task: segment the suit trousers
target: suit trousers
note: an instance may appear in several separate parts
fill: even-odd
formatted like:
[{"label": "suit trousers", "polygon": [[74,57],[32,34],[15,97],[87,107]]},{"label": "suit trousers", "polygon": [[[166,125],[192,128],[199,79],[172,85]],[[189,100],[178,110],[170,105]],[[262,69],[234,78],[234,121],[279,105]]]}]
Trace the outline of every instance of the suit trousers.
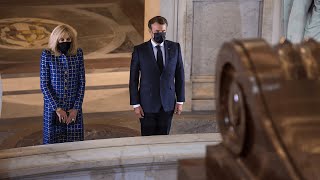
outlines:
[{"label": "suit trousers", "polygon": [[144,113],[144,117],[142,118],[140,118],[141,130],[141,134],[142,136],[159,135],[168,135],[170,131],[173,114],[174,111],[165,112],[162,107],[158,113]]}]

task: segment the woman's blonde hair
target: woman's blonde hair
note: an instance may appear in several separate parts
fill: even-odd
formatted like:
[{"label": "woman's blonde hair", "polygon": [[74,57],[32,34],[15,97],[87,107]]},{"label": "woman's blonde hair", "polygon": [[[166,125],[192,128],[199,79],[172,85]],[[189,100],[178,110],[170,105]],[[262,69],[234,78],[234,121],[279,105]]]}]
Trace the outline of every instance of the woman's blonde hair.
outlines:
[{"label": "woman's blonde hair", "polygon": [[61,55],[61,54],[57,47],[58,42],[60,38],[66,34],[71,38],[71,43],[70,48],[68,52],[68,55],[76,55],[77,53],[77,41],[75,32],[69,27],[65,25],[60,25],[55,28],[54,29],[51,34],[49,39],[48,48],[57,56]]}]

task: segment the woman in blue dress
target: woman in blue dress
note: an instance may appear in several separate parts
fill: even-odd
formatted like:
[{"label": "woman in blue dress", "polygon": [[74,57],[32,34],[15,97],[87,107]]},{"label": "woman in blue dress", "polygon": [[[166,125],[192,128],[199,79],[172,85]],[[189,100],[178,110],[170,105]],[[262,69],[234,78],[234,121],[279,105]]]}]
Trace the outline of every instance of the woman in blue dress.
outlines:
[{"label": "woman in blue dress", "polygon": [[41,57],[40,76],[40,80],[41,88],[44,98],[43,132],[43,144],[61,143],[66,142],[80,141],[84,140],[83,116],[82,111],[82,106],[85,89],[85,73],[83,55],[82,50],[77,48],[77,43],[76,36],[72,29],[65,25],[58,25],[52,32],[49,39],[48,49],[43,50]]}]

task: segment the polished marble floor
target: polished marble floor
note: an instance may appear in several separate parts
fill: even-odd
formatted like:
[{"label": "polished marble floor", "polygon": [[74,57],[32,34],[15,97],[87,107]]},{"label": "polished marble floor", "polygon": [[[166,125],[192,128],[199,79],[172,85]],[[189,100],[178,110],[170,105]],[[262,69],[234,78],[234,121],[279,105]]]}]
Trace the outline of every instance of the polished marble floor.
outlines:
[{"label": "polished marble floor", "polygon": [[[108,138],[112,138],[134,136],[140,136],[140,126],[138,118],[136,118],[129,103],[128,81],[129,75],[129,71],[124,69],[105,69],[98,72],[86,73],[87,81],[86,92],[83,105],[85,129],[85,140]],[[12,77],[12,75],[2,79],[4,89],[3,98],[3,107],[2,116],[0,120],[0,149],[41,144],[42,132],[42,120],[43,104],[42,95],[38,85],[39,76],[19,77]],[[171,134],[181,134],[214,132],[218,131],[213,112],[185,112],[180,116],[174,116],[173,124]]]},{"label": "polished marble floor", "polygon": [[[43,3],[43,1],[32,1],[28,4],[18,0],[19,6],[8,1],[0,6],[0,72],[8,72],[8,68],[17,69],[22,66],[26,65],[30,67],[34,66],[38,67],[41,50],[47,47],[48,39],[53,28],[60,24],[64,24],[72,28],[77,35],[79,45],[84,51],[85,58],[88,64],[96,64],[102,61],[106,64],[110,61],[114,64],[122,64],[118,61],[126,61],[125,63],[128,67],[127,59],[130,57],[133,46],[143,42],[143,14],[143,4],[138,0],[128,1],[122,0],[116,1],[112,0],[72,1],[66,1],[66,3],[62,3],[58,1],[48,1],[48,3]],[[127,5],[134,4],[136,9],[133,10]],[[131,11],[135,11],[136,16],[132,15]],[[36,68],[30,68],[35,72]]]},{"label": "polished marble floor", "polygon": [[[84,114],[85,132],[85,140],[87,140],[127,137],[140,136],[140,127],[138,119],[134,115],[132,111],[118,111],[116,112],[90,113]],[[22,118],[1,119],[0,134],[0,149],[5,149],[18,147],[38,145],[42,144],[42,117],[28,117]],[[173,120],[171,132],[170,134],[182,134],[205,133],[209,133],[218,132],[218,131],[213,112],[186,112],[179,116],[175,115]]]}]

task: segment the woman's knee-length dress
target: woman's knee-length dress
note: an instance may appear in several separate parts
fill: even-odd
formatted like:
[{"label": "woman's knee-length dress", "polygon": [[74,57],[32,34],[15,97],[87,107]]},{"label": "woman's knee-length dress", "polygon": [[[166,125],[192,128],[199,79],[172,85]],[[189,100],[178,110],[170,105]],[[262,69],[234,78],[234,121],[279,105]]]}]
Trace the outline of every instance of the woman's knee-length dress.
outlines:
[{"label": "woman's knee-length dress", "polygon": [[[43,144],[47,144],[69,142],[84,140],[82,105],[85,89],[85,71],[84,66],[83,53],[81,49],[77,49],[77,55],[73,56],[66,56],[64,55],[56,56],[48,50],[43,50],[41,57],[40,78],[41,89],[43,93],[44,97],[43,131]],[[65,123],[60,123],[57,115],[55,111],[57,108],[61,108],[66,111],[71,109],[75,109],[78,111],[76,120],[68,125]]]}]

